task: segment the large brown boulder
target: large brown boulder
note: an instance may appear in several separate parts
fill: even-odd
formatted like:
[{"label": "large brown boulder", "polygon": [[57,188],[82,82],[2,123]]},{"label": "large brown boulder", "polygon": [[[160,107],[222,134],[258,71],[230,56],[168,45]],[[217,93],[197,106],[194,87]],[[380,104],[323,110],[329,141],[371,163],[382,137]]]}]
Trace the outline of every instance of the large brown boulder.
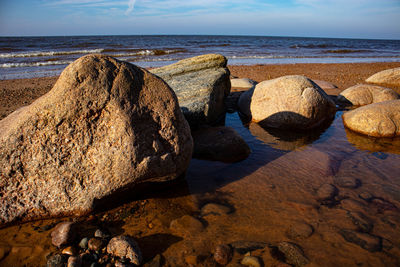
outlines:
[{"label": "large brown boulder", "polygon": [[340,103],[357,106],[361,106],[390,100],[394,100],[399,98],[399,96],[396,92],[391,89],[379,86],[363,84],[359,84],[348,88],[340,93],[337,99]]},{"label": "large brown boulder", "polygon": [[343,114],[343,122],[345,126],[354,131],[365,135],[377,137],[394,137],[400,135],[400,100],[392,100],[368,105],[361,107]]},{"label": "large brown boulder", "polygon": [[128,63],[122,62],[110,57],[98,55],[88,55],[77,60],[64,70],[52,90],[29,105],[14,112],[0,122],[0,225],[18,220],[26,220],[44,217],[86,213],[93,209],[95,200],[100,200],[118,191],[146,181],[164,181],[174,179],[184,173],[190,161],[193,144],[189,127],[180,110],[175,94],[165,82],[145,70]]},{"label": "large brown boulder", "polygon": [[394,85],[400,85],[400,67],[396,68],[384,70],[373,75],[366,79],[366,82],[373,83],[383,84]]},{"label": "large brown boulder", "polygon": [[170,65],[150,70],[150,71],[163,79],[175,92],[178,98],[179,104],[185,117],[192,128],[196,128],[201,125],[212,125],[218,123],[224,118],[226,110],[224,99],[229,95],[231,87],[230,80],[230,73],[227,67],[227,60],[224,56],[217,54],[207,54],[182,60]]},{"label": "large brown boulder", "polygon": [[265,127],[285,129],[297,129],[304,130],[313,128],[320,125],[334,116],[336,109],[334,103],[324,91],[312,81],[304,76],[294,75],[292,76],[286,76],[262,82],[256,86],[251,99],[250,109],[252,120]]}]

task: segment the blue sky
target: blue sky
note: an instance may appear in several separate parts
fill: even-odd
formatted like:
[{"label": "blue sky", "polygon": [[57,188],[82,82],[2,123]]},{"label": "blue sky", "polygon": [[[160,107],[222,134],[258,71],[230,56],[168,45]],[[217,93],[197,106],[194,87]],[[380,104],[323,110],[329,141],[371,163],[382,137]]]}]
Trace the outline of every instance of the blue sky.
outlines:
[{"label": "blue sky", "polygon": [[51,35],[160,34],[208,34],[241,35],[291,36],[399,39],[400,39],[400,0],[242,0],[107,0],[0,0],[0,36]]}]

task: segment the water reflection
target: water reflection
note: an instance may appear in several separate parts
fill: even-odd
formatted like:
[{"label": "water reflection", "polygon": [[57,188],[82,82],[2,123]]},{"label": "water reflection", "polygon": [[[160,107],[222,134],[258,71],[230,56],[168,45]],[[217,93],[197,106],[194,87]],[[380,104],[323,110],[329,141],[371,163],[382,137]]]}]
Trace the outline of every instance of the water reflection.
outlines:
[{"label": "water reflection", "polygon": [[326,129],[326,127],[316,129],[312,131],[303,132],[299,131],[287,130],[282,130],[271,128],[267,128],[263,127],[256,123],[249,123],[249,129],[252,135],[253,135],[266,144],[274,148],[286,151],[290,151],[298,149],[319,139]]},{"label": "water reflection", "polygon": [[376,138],[363,135],[354,132],[346,128],[345,130],[348,142],[350,143],[358,149],[371,152],[374,152],[375,155],[383,157],[382,153],[387,153],[400,154],[400,137],[392,138]]}]

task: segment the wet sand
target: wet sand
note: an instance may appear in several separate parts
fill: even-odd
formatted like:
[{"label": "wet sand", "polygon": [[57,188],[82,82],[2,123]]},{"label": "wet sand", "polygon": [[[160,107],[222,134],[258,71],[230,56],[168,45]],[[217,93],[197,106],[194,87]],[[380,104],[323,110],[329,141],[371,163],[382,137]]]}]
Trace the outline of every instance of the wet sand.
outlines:
[{"label": "wet sand", "polygon": [[[129,193],[117,200],[109,201],[112,205],[101,205],[93,216],[69,219],[78,221],[81,226],[79,237],[92,236],[96,228],[106,228],[114,235],[124,233],[135,236],[147,262],[160,253],[166,266],[186,266],[196,260],[196,266],[216,266],[212,259],[214,248],[220,244],[240,244],[244,246],[250,242],[264,245],[250,253],[262,260],[265,266],[277,266],[287,259],[277,252],[277,247],[282,240],[297,244],[310,262],[307,266],[400,266],[400,149],[398,139],[379,141],[356,135],[344,129],[341,117],[343,111],[339,111],[331,125],[309,136],[292,135],[288,137],[276,132],[270,132],[254,124],[243,124],[237,113],[227,114],[226,125],[234,127],[250,146],[252,153],[245,161],[230,164],[192,159],[185,179],[140,193]],[[358,83],[374,73],[387,68],[399,67],[400,63],[374,63],[370,64],[311,64],[244,66],[229,66],[233,76],[246,77],[259,81],[288,74],[304,74],[310,78],[332,82],[340,88],[328,94],[335,94],[348,87]],[[51,245],[50,234],[54,223],[68,219],[58,219],[38,221],[0,229],[0,266],[40,266],[45,264],[47,255],[60,251]],[[38,79],[1,81],[1,117],[48,91],[56,78],[42,78]],[[203,229],[194,228],[188,225],[182,229],[170,229],[170,222],[185,215],[191,215],[203,222]],[[218,203],[231,208],[228,214],[201,214],[202,207],[208,203]],[[336,195],[329,199],[319,199],[317,190],[324,184],[334,185],[337,190]],[[244,255],[236,251],[229,266],[238,266]],[[365,245],[376,240],[377,250]],[[349,231],[354,231],[362,240],[348,235]],[[4,98],[10,90],[14,92],[14,97]],[[303,231],[308,228],[312,232]]]}]

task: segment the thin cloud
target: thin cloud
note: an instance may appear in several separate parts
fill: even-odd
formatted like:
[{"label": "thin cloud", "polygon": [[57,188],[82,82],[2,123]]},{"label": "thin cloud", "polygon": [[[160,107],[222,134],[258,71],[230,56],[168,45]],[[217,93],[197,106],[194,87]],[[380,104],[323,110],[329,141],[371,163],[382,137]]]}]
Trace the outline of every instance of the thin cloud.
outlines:
[{"label": "thin cloud", "polygon": [[129,15],[134,9],[134,5],[135,7],[136,0],[129,0],[128,4],[128,8],[125,12],[126,15]]}]

